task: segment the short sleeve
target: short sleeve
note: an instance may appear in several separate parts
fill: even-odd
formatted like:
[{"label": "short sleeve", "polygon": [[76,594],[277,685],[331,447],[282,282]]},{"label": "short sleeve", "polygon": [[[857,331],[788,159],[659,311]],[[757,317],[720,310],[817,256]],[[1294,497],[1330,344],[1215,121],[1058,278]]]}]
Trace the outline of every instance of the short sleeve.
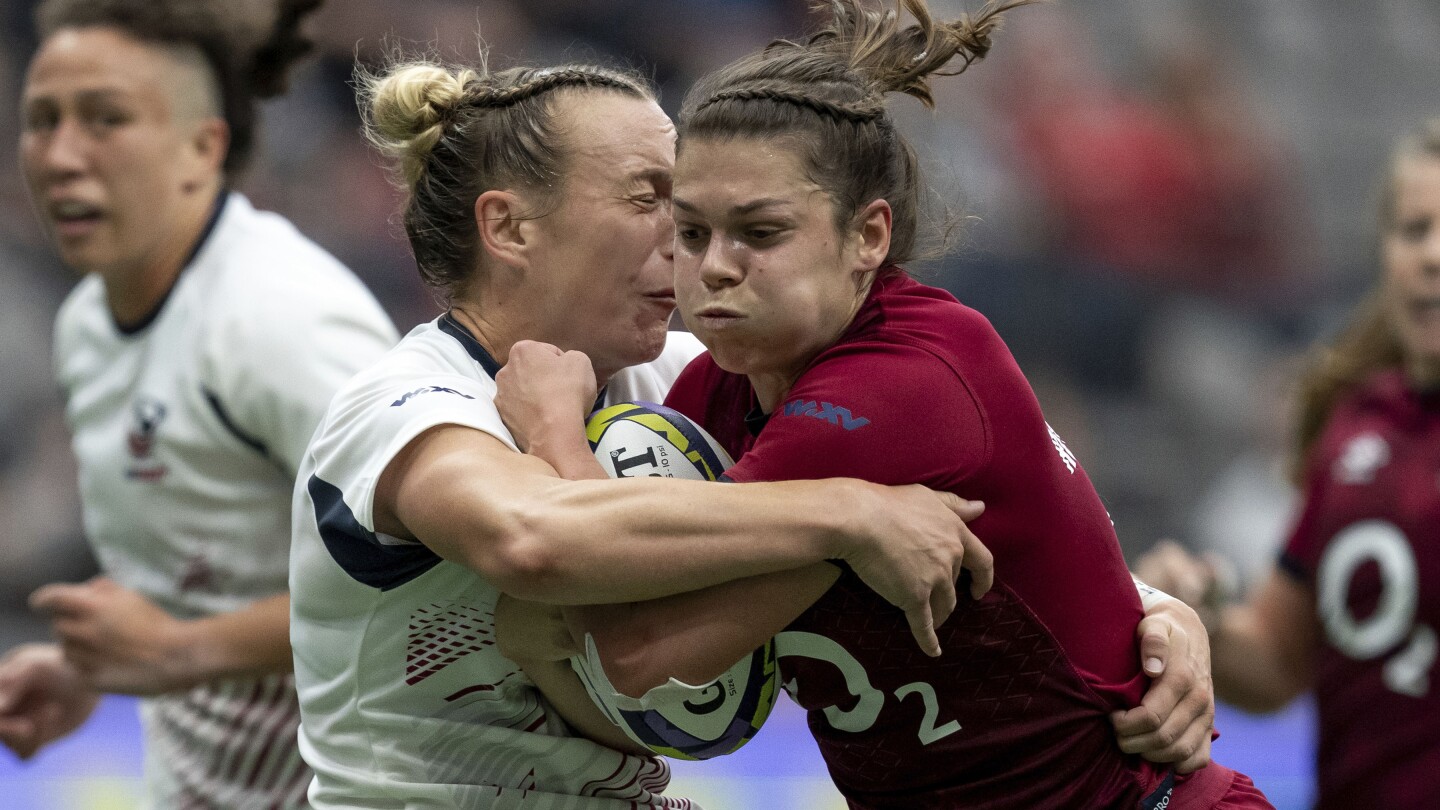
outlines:
[{"label": "short sleeve", "polygon": [[373,531],[373,498],[380,475],[401,450],[423,432],[439,425],[456,425],[486,432],[515,450],[515,446],[493,403],[494,388],[492,382],[439,371],[429,374],[418,374],[369,380],[348,387],[339,394],[309,448],[308,469],[325,484],[336,489],[358,521],[366,530]]},{"label": "short sleeve", "polygon": [[750,450],[727,474],[734,481],[753,481],[855,477],[883,484],[921,483],[939,489],[952,489],[988,464],[989,442],[984,414],[956,370],[924,348],[900,344],[854,344],[825,357],[805,373],[773,412]]},{"label": "short sleeve", "polygon": [[388,317],[358,281],[342,271],[323,296],[309,293],[306,286],[279,281],[260,298],[248,290],[249,306],[231,308],[214,323],[206,351],[205,396],[232,432],[266,454],[290,475],[295,475],[308,442],[337,389],[360,370],[376,362],[398,339]]},{"label": "short sleeve", "polygon": [[1317,463],[1308,467],[1300,506],[1291,526],[1289,534],[1277,560],[1277,569],[1303,583],[1312,583],[1327,538],[1321,534],[1321,522],[1325,514],[1328,494],[1328,465]]}]

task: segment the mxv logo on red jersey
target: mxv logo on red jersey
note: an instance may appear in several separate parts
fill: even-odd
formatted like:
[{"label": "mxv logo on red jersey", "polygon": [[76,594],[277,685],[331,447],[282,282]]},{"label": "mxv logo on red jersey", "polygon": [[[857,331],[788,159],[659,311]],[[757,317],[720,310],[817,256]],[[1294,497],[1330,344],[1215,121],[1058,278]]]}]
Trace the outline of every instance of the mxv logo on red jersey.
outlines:
[{"label": "mxv logo on red jersey", "polygon": [[851,431],[864,427],[871,422],[868,418],[854,416],[848,408],[837,406],[827,402],[796,400],[785,404],[783,413],[787,416],[808,416],[825,421]]}]

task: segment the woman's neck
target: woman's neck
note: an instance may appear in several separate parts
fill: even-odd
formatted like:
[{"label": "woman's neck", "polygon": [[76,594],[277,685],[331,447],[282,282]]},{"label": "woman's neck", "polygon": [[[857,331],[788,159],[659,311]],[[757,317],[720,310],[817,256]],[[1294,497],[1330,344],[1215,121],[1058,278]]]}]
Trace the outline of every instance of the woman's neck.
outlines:
[{"label": "woman's neck", "polygon": [[761,411],[767,414],[772,413],[784,399],[791,389],[798,378],[799,372],[793,373],[768,373],[747,375],[754,391]]},{"label": "woman's neck", "polygon": [[508,357],[509,350],[516,340],[507,337],[509,331],[505,326],[490,319],[481,307],[473,303],[456,300],[451,303],[449,313],[460,325],[464,327],[496,362],[503,366]]},{"label": "woman's neck", "polygon": [[831,334],[819,341],[819,347],[792,362],[788,369],[747,374],[762,411],[767,414],[772,413],[786,397],[801,375],[820,354],[843,339],[866,302],[876,276],[871,272],[864,280],[848,313],[843,319],[838,319],[833,327],[828,330]]},{"label": "woman's neck", "polygon": [[131,264],[98,270],[105,282],[107,306],[115,323],[123,330],[138,326],[151,317],[169,294],[181,272],[205,235],[217,201],[216,192],[205,196],[206,204],[187,207],[175,223],[175,227],[157,245],[153,253]]}]

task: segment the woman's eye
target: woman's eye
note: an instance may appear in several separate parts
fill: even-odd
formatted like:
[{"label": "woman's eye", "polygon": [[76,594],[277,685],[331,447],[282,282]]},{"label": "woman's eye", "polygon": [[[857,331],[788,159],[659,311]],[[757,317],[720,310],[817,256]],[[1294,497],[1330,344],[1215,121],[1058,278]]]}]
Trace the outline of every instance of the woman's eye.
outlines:
[{"label": "woman's eye", "polygon": [[29,112],[25,117],[25,130],[29,132],[41,132],[53,129],[57,123],[57,117],[50,111],[42,111],[38,110]]},{"label": "woman's eye", "polygon": [[1419,241],[1425,238],[1431,229],[1432,221],[1429,217],[1405,221],[1400,224],[1399,233],[1406,241]]},{"label": "woman's eye", "polygon": [[87,117],[89,124],[94,129],[103,131],[123,126],[130,121],[130,116],[122,111],[108,110],[100,110]]}]

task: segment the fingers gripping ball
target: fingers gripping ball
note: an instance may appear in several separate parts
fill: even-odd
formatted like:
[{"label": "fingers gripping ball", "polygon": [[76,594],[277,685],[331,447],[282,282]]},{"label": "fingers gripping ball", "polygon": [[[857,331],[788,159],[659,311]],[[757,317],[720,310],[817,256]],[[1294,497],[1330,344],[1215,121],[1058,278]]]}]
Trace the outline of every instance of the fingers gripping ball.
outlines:
[{"label": "fingers gripping ball", "polygon": [[587,425],[587,438],[597,458],[612,477],[672,477],[714,481],[733,463],[724,449],[704,430],[676,411],[651,403],[625,403],[605,408],[593,414]]},{"label": "fingers gripping ball", "polygon": [[[658,754],[680,759],[701,760],[732,753],[754,737],[768,716],[779,692],[778,671],[773,640],[738,662],[713,683],[692,686],[673,679],[637,698],[618,693],[606,675],[592,637],[586,636],[586,653],[570,661],[594,703],[631,739]],[[629,403],[609,407],[594,414],[587,425],[587,435],[598,460],[613,477],[661,476],[714,481],[733,463],[726,452],[711,436],[678,412],[651,403]]]}]

